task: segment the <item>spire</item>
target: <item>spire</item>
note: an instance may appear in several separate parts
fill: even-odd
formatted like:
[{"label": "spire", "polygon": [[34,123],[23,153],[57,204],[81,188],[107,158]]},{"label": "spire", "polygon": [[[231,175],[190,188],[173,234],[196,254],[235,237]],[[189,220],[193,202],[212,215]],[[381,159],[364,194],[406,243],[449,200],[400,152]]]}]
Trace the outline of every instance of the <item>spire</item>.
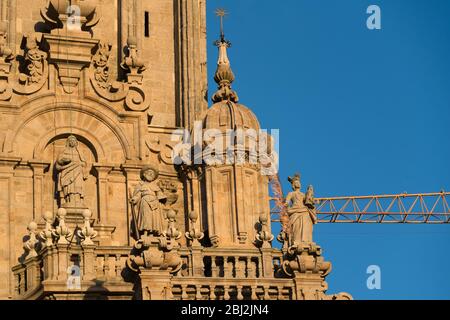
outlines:
[{"label": "spire", "polygon": [[231,42],[225,39],[224,31],[223,26],[223,19],[227,13],[222,9],[218,9],[215,14],[220,17],[221,27],[220,40],[215,41],[215,44],[218,48],[219,52],[219,56],[218,60],[217,67],[214,78],[215,82],[219,85],[218,90],[213,96],[212,99],[215,103],[222,101],[231,101],[237,103],[238,99],[236,92],[231,89],[231,85],[234,81],[235,77],[231,68],[230,62],[227,53],[227,49],[231,47]]}]

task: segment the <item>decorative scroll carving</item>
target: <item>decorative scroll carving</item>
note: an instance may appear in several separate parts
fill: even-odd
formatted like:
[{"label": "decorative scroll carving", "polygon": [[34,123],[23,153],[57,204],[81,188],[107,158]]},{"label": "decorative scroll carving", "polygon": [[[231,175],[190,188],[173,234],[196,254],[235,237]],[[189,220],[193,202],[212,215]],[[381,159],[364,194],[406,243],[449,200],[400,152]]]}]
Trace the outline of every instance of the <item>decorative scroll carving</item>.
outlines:
[{"label": "decorative scroll carving", "polygon": [[145,143],[149,151],[158,155],[158,159],[165,164],[170,165],[174,165],[174,146],[177,142],[168,141],[168,139],[161,139],[159,136],[150,135],[145,138]]},{"label": "decorative scroll carving", "polygon": [[37,35],[33,35],[31,36],[25,36],[26,43],[25,56],[26,73],[20,73],[18,77],[19,85],[14,86],[13,89],[15,93],[27,95],[35,93],[42,89],[48,78],[48,61],[47,63],[48,54],[40,49],[41,41]]},{"label": "decorative scroll carving", "polygon": [[92,60],[93,64],[94,74],[94,78],[99,87],[106,89],[109,87],[109,69],[108,64],[112,46],[110,43],[106,43],[100,42],[99,47],[97,51]]},{"label": "decorative scroll carving", "polygon": [[[100,43],[96,52],[92,58],[91,67],[89,74],[91,84],[95,92],[101,97],[111,102],[115,102],[124,101],[124,106],[130,110],[140,112],[146,111],[149,107],[147,100],[146,93],[140,85],[139,81],[133,81],[130,83],[124,83],[116,81],[109,81],[109,75],[108,62],[111,49],[111,44]],[[142,77],[142,73],[137,75]],[[137,73],[142,71],[135,70]]]}]

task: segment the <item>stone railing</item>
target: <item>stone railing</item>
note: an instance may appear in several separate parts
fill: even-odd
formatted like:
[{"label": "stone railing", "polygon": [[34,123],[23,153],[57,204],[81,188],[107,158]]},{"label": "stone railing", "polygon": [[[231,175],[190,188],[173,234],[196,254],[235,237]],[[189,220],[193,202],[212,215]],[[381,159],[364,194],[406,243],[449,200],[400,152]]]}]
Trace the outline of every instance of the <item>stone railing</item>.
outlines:
[{"label": "stone railing", "polygon": [[[15,281],[15,299],[31,299],[48,298],[47,294],[56,292],[67,295],[77,293],[81,296],[94,287],[96,291],[113,292],[121,291],[124,296],[133,296],[132,285],[124,282],[122,273],[126,267],[126,263],[131,247],[104,247],[72,245],[72,246],[57,244],[43,248],[37,257],[33,257],[26,260],[12,269]],[[77,280],[70,284],[71,279]]]},{"label": "stone railing", "polygon": [[222,249],[200,248],[184,248],[179,251],[184,263],[184,268],[181,272],[177,273],[177,277],[186,277],[199,276],[209,278],[245,279],[264,278],[274,278],[277,268],[281,264],[282,254],[279,250],[273,249],[262,250],[258,249]]},{"label": "stone railing", "polygon": [[23,264],[17,265],[12,269],[14,276],[14,282],[15,284],[14,289],[16,298],[20,297],[20,299],[29,299],[40,292],[41,286],[42,273],[41,266],[42,261],[37,257],[32,257]]},{"label": "stone railing", "polygon": [[172,284],[172,290],[173,298],[177,300],[290,300],[295,299],[295,285],[293,280],[288,278],[276,278],[276,273],[283,257],[281,251],[274,249],[244,249],[196,248],[181,248],[180,254],[184,262],[184,268],[173,277]]},{"label": "stone railing", "polygon": [[294,299],[295,292],[294,283],[291,279],[236,279],[214,278],[195,278],[195,280],[187,278],[175,278],[173,281],[172,292],[174,299],[179,300],[290,300]]}]

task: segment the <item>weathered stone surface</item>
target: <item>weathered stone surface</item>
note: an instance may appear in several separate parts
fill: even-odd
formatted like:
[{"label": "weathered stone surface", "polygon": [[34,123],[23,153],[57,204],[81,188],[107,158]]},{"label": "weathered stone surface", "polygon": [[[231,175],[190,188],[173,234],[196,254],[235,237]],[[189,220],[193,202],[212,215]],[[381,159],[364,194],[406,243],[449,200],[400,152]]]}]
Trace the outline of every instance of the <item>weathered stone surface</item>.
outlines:
[{"label": "weathered stone surface", "polygon": [[[268,182],[250,149],[236,142],[231,153],[237,163],[203,163],[192,165],[175,165],[172,153],[176,143],[172,138],[183,136],[176,129],[193,129],[196,121],[201,120],[201,132],[216,128],[223,139],[227,137],[227,130],[244,129],[260,130],[258,120],[250,109],[238,103],[237,93],[230,88],[235,76],[227,57],[228,41],[218,41],[219,61],[215,79],[219,87],[212,108],[207,109],[205,0],[118,0],[38,1],[13,0],[0,2],[0,209],[0,299],[282,299],[327,298],[324,278],[331,265],[325,263],[316,249],[288,246],[289,237],[285,236],[285,252],[272,248]],[[145,13],[151,18],[145,27]],[[199,148],[209,151],[207,142]],[[251,142],[257,143],[259,138],[255,136]],[[315,276],[306,275],[312,269]]]}]

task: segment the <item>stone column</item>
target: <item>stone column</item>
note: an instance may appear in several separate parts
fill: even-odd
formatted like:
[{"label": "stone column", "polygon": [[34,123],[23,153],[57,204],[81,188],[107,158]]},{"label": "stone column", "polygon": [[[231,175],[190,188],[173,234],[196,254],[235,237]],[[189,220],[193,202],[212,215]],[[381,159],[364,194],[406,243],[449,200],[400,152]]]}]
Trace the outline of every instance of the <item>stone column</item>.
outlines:
[{"label": "stone column", "polygon": [[206,4],[205,0],[178,0],[175,8],[177,17],[176,21],[175,30],[178,30],[177,39],[176,57],[177,61],[177,79],[178,87],[177,104],[179,106],[177,121],[177,126],[192,128],[195,120],[201,119],[203,113],[207,108],[208,103],[205,98],[207,87],[206,46]]},{"label": "stone column", "polygon": [[33,220],[42,215],[43,211],[43,194],[44,184],[43,186],[44,178],[44,171],[49,168],[50,164],[43,161],[37,160],[33,160],[28,162],[33,171]]},{"label": "stone column", "polygon": [[0,277],[5,280],[5,285],[0,288],[0,298],[5,299],[11,298],[14,293],[14,279],[12,271],[11,273],[12,263],[16,260],[14,243],[15,245],[15,238],[13,225],[14,221],[14,217],[12,205],[13,187],[13,179],[15,166],[21,162],[19,158],[0,157],[0,212],[2,213],[0,216],[0,224],[2,227],[0,233],[0,240],[4,249],[5,247],[4,253],[0,255]]},{"label": "stone column", "polygon": [[98,200],[99,205],[98,212],[98,223],[109,223],[108,210],[108,176],[114,166],[108,165],[94,164],[94,167],[97,172],[98,178],[98,196],[99,202]]}]

